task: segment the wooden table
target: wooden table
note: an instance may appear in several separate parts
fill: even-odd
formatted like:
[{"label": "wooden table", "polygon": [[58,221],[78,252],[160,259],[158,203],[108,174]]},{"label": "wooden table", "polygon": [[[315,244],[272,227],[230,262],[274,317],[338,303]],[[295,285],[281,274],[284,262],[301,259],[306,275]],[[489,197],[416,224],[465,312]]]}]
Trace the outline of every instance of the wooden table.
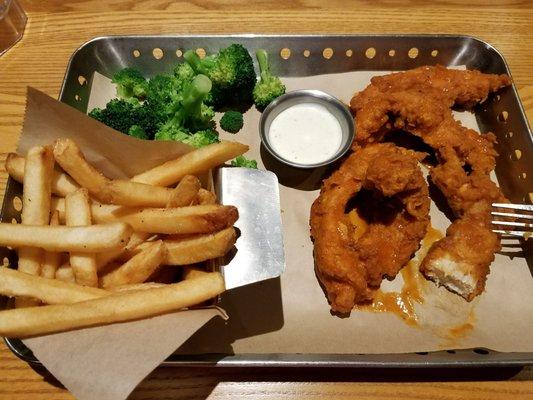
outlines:
[{"label": "wooden table", "polygon": [[[23,117],[26,85],[31,85],[57,98],[68,59],[79,45],[94,36],[112,34],[271,33],[441,33],[473,35],[490,42],[503,53],[509,64],[529,119],[533,121],[533,2],[526,0],[491,0],[485,1],[441,0],[437,2],[388,0],[365,1],[313,0],[286,1],[280,0],[229,0],[218,2],[211,0],[100,1],[96,0],[20,0],[29,17],[28,26],[22,41],[0,58],[0,153],[15,151]],[[529,399],[533,397],[532,369],[479,369],[475,371],[411,370],[404,371],[370,370],[353,370],[195,369],[158,368],[140,385],[130,398],[145,399],[266,398],[414,399],[501,399]],[[35,370],[15,357],[5,346],[0,345],[0,399],[72,399],[71,395],[44,371]],[[0,193],[4,190],[7,175],[0,172]],[[479,7],[475,3],[490,3]],[[6,154],[0,158],[2,165]]]}]

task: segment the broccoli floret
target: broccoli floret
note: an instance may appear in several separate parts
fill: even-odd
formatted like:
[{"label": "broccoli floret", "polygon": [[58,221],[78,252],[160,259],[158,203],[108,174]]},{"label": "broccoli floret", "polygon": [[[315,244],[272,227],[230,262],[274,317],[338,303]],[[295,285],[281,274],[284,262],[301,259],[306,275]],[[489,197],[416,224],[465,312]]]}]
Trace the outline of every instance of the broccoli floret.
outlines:
[{"label": "broccoli floret", "polygon": [[254,103],[259,111],[263,111],[273,100],[285,93],[286,88],[281,81],[280,78],[272,74],[270,70],[270,66],[268,60],[268,55],[266,51],[262,49],[258,49],[256,55],[260,69],[260,80],[255,85],[253,92]]},{"label": "broccoli floret", "polygon": [[155,135],[156,140],[176,140],[191,144],[197,147],[218,141],[218,134],[212,129],[214,112],[210,107],[204,106],[203,101],[211,89],[211,81],[205,75],[198,75],[185,87],[181,95],[181,99],[173,104],[173,108],[170,119],[161,126]]},{"label": "broccoli floret", "polygon": [[224,130],[231,133],[237,133],[243,126],[243,114],[237,111],[226,111],[222,117],[220,121],[220,127]]},{"label": "broccoli floret", "polygon": [[188,83],[192,81],[195,76],[195,72],[192,68],[188,63],[181,63],[176,66],[174,70],[174,74],[176,78],[180,81],[184,83]]},{"label": "broccoli floret", "polygon": [[184,57],[187,62],[197,74],[203,74],[209,77],[213,83],[213,88],[211,94],[206,100],[206,104],[213,106],[215,110],[220,110],[224,108],[231,107],[246,110],[253,102],[252,93],[256,78],[252,58],[246,49],[241,44],[233,44],[226,48],[221,50],[218,54],[209,56],[201,60],[194,51],[189,50],[184,53]]},{"label": "broccoli floret", "polygon": [[138,125],[133,125],[129,128],[128,133],[128,135],[141,139],[149,139],[149,137],[148,135],[142,127]]},{"label": "broccoli floret", "polygon": [[198,131],[181,141],[197,148],[206,146],[210,144],[219,142],[218,132],[208,129],[206,130]]},{"label": "broccoli floret", "polygon": [[257,169],[257,161],[255,160],[250,160],[241,155],[235,158],[235,159],[231,161],[231,165],[235,167],[242,167],[246,168]]},{"label": "broccoli floret", "polygon": [[147,85],[147,81],[137,69],[131,68],[124,68],[113,75],[112,82],[117,85],[117,95],[123,99],[128,99],[133,97],[139,99],[143,99],[146,95]]},{"label": "broccoli floret", "polygon": [[159,128],[162,123],[162,121],[158,114],[152,110],[148,104],[134,104],[128,101],[121,99],[113,99],[107,104],[105,109],[94,108],[88,115],[93,118],[116,130],[126,134],[145,139],[151,138]]}]

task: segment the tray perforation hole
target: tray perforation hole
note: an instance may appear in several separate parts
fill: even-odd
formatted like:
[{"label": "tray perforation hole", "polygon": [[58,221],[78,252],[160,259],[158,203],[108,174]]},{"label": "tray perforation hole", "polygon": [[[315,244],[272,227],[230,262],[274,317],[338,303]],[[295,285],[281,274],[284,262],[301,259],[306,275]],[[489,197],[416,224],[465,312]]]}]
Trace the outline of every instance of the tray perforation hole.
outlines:
[{"label": "tray perforation hole", "polygon": [[419,52],[418,48],[414,47],[408,51],[408,57],[412,59],[414,59],[418,57]]},{"label": "tray perforation hole", "polygon": [[12,202],[13,206],[16,211],[21,212],[22,208],[22,201],[20,197],[16,196],[14,198],[13,196]]},{"label": "tray perforation hole", "polygon": [[181,49],[177,49],[175,52],[175,53],[178,58],[183,56],[183,51]]},{"label": "tray perforation hole", "polygon": [[157,60],[159,60],[163,58],[164,54],[163,50],[160,48],[154,48],[152,51],[152,53],[153,57]]},{"label": "tray perforation hole", "polygon": [[350,49],[347,49],[345,53],[346,57],[352,57],[353,53],[354,52]]},{"label": "tray perforation hole", "polygon": [[431,51],[430,55],[433,57],[437,57],[438,53],[439,53],[438,50],[435,49]]},{"label": "tray perforation hole", "polygon": [[132,52],[133,57],[137,58],[140,57],[141,53],[138,49],[134,49]]},{"label": "tray perforation hole", "polygon": [[519,174],[519,178],[523,180],[526,180],[527,178],[527,173],[525,172],[523,172]]},{"label": "tray perforation hole", "polygon": [[390,49],[388,53],[388,54],[390,57],[394,57],[396,53],[395,49]]},{"label": "tray perforation hole", "polygon": [[18,222],[16,218],[12,218],[11,223],[14,224],[18,224]]},{"label": "tray perforation hole", "polygon": [[512,138],[514,134],[512,131],[508,131],[510,132],[507,132],[505,136],[507,137],[505,138]]},{"label": "tray perforation hole", "polygon": [[328,47],[329,48],[324,48],[322,53],[323,57],[323,58],[328,60],[332,58],[334,54],[334,53],[333,49]]},{"label": "tray perforation hole", "polygon": [[10,265],[10,261],[9,261],[8,257],[3,257],[2,264],[3,267],[8,267]]},{"label": "tray perforation hole", "polygon": [[498,93],[495,97],[496,102],[497,101],[500,101],[501,99],[501,97]]},{"label": "tray perforation hole", "polygon": [[291,50],[288,48],[282,48],[280,51],[280,57],[285,60],[288,60],[290,58],[291,54]]},{"label": "tray perforation hole", "polygon": [[79,75],[78,77],[78,81],[81,87],[82,86],[83,86],[87,84],[87,80],[83,75]]},{"label": "tray perforation hole", "polygon": [[310,50],[306,49],[303,52],[303,56],[306,58],[308,58],[310,55],[311,54]]},{"label": "tray perforation hole", "polygon": [[521,159],[522,155],[522,153],[520,149],[515,149],[509,156],[512,161],[517,161]]},{"label": "tray perforation hole", "polygon": [[472,350],[474,353],[482,355],[488,355],[489,353],[489,351],[485,349],[481,348],[476,348]]},{"label": "tray perforation hole", "polygon": [[498,115],[498,120],[501,122],[507,122],[509,114],[507,114],[509,113],[505,110]]},{"label": "tray perforation hole", "polygon": [[195,51],[198,56],[200,59],[204,59],[206,56],[206,50],[203,48],[197,48]]},{"label": "tray perforation hole", "polygon": [[79,101],[77,102],[81,101],[81,98],[77,93],[74,97],[76,101]]},{"label": "tray perforation hole", "polygon": [[369,59],[373,59],[376,55],[376,49],[372,47],[365,49],[365,56]]}]

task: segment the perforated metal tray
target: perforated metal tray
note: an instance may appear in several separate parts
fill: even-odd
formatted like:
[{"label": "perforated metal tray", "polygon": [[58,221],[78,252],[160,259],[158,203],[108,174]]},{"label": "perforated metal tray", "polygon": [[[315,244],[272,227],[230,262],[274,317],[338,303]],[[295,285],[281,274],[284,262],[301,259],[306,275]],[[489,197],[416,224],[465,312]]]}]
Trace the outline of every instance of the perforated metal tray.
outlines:
[{"label": "perforated metal tray", "polygon": [[[511,75],[503,56],[491,45],[478,39],[466,36],[428,35],[371,35],[285,36],[248,35],[226,36],[112,36],[96,38],[82,45],[73,55],[68,65],[59,99],[81,111],[86,111],[93,73],[97,71],[108,76],[127,66],[135,66],[148,76],[171,71],[186,49],[201,49],[209,54],[234,42],[242,43],[251,52],[262,47],[269,52],[276,71],[283,76],[305,76],[323,73],[345,72],[355,70],[404,70],[424,65],[440,64],[446,66],[466,65],[468,69],[477,69],[486,73],[506,73]],[[207,354],[199,356],[172,355],[163,365],[198,366],[212,365],[217,366],[354,367],[411,367],[481,367],[533,365],[533,353],[502,353],[484,349],[452,350],[427,353],[370,355],[360,354]],[[516,90],[514,86],[502,90],[476,110],[477,121],[482,132],[493,131],[498,138],[498,158],[496,172],[503,192],[513,202],[530,201],[533,184],[533,138]],[[20,214],[13,205],[13,198],[21,195],[21,186],[10,179],[7,185],[1,216],[2,221],[20,220]],[[31,363],[39,363],[20,340],[6,339],[7,344],[17,356]],[[7,259],[16,266],[16,253],[6,248],[0,248],[0,257]],[[533,250],[530,242],[524,249],[528,263],[532,269]]]}]

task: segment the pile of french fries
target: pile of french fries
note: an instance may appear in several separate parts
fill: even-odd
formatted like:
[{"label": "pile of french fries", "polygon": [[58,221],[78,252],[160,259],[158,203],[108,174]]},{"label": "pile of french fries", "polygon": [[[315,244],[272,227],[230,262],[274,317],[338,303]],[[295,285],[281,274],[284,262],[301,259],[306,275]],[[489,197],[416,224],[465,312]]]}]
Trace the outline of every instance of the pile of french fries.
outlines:
[{"label": "pile of french fries", "polygon": [[13,153],[8,155],[5,167],[10,176],[23,184],[21,224],[0,223],[0,246],[15,247],[19,253],[18,270],[0,267],[0,294],[15,297],[15,308],[0,312],[0,335],[21,338],[86,327],[144,318],[193,306],[215,297],[225,290],[221,273],[199,269],[198,264],[223,256],[232,248],[236,240],[234,225],[239,213],[235,207],[217,204],[216,194],[203,188],[197,176],[247,151],[248,146],[235,142],[221,142],[198,149],[135,176],[128,180],[114,180],[105,176],[87,161],[76,143],[72,139],[59,138],[50,146],[37,146],[30,149],[25,157]]}]

